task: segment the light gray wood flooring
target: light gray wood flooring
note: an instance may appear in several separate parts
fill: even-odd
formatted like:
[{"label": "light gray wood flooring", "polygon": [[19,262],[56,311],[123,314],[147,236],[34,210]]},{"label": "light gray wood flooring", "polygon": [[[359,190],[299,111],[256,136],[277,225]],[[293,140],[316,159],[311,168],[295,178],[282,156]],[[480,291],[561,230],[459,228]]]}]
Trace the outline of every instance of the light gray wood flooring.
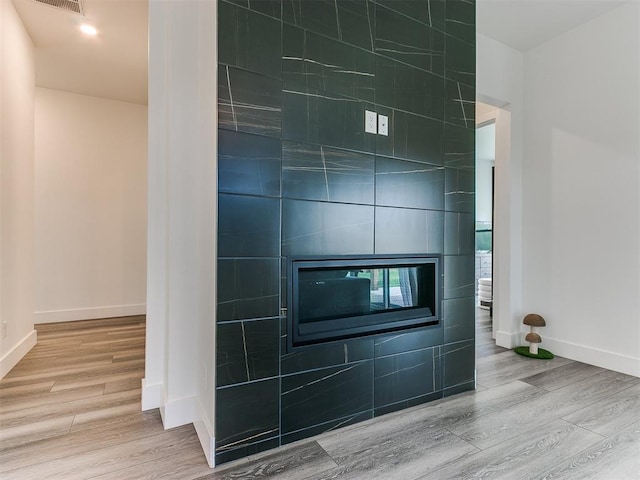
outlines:
[{"label": "light gray wood flooring", "polygon": [[144,317],[38,326],[38,344],[0,383],[0,479],[177,479],[186,480],[262,478],[285,479],[396,479],[400,480],[483,479],[640,479],[640,379],[562,358],[546,361],[528,359],[496,346],[490,338],[491,323],[485,312],[480,310],[477,323],[477,390],[367,421],[209,470],[192,425],[164,431],[158,412],[140,412],[140,383],[144,368]]}]

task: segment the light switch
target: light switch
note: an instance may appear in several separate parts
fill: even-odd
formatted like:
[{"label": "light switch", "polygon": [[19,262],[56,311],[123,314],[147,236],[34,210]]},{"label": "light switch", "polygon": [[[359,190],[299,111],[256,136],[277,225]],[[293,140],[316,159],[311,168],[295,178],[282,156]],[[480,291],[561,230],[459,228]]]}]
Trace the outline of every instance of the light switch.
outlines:
[{"label": "light switch", "polygon": [[365,133],[377,134],[377,114],[371,111],[365,110]]},{"label": "light switch", "polygon": [[378,115],[378,134],[385,136],[388,136],[388,117],[383,115]]}]

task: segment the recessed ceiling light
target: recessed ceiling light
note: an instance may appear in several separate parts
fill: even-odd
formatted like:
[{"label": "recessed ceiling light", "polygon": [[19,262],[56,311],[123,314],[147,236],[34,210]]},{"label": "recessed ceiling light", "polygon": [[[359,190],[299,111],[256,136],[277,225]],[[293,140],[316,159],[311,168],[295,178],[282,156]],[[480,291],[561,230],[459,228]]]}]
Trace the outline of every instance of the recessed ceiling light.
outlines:
[{"label": "recessed ceiling light", "polygon": [[80,26],[80,30],[84,33],[88,35],[93,36],[97,35],[97,29],[91,25],[87,24],[84,24]]}]

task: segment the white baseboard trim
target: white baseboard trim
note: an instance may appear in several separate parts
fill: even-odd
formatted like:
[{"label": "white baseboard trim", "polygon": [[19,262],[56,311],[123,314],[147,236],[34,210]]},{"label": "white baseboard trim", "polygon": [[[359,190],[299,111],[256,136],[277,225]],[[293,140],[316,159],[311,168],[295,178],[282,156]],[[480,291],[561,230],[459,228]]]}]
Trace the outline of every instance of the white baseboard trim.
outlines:
[{"label": "white baseboard trim", "polygon": [[34,312],[34,318],[35,324],[51,323],[84,320],[141,315],[146,313],[146,304],[135,304],[133,305],[119,305],[113,306],[91,307],[77,309],[40,311]]},{"label": "white baseboard trim", "polygon": [[161,408],[163,405],[163,399],[164,387],[162,383],[154,384],[147,384],[146,378],[142,378],[142,393],[141,398],[142,411],[153,410],[151,409]]},{"label": "white baseboard trim", "polygon": [[211,468],[215,468],[215,439],[211,422],[205,412],[200,401],[196,397],[195,401],[196,405],[194,422],[193,423],[200,442],[209,466]]},{"label": "white baseboard trim", "polygon": [[521,333],[519,332],[515,333],[500,331],[496,331],[495,341],[496,345],[505,348],[512,349],[521,344],[521,339],[520,341]]},{"label": "white baseboard trim", "polygon": [[169,429],[188,424],[193,423],[195,416],[195,396],[186,397],[171,401],[166,401],[166,395],[163,395],[164,399],[163,404],[160,408],[160,412],[163,423],[164,429]]},{"label": "white baseboard trim", "polygon": [[630,375],[640,377],[640,358],[636,358],[592,347],[546,337],[543,332],[540,347],[547,349],[556,355],[573,360]]},{"label": "white baseboard trim", "polygon": [[4,377],[37,343],[37,334],[36,330],[33,330],[29,333],[14,346],[4,355],[0,359],[0,379]]}]

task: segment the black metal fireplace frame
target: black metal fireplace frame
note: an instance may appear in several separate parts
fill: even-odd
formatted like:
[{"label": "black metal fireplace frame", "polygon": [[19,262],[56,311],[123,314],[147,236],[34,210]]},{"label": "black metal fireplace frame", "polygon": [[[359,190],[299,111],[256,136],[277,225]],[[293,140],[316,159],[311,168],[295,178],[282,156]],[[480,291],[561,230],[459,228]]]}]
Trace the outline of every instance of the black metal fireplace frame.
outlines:
[{"label": "black metal fireplace frame", "polygon": [[[437,325],[441,320],[441,270],[442,260],[439,254],[403,254],[401,255],[360,255],[338,256],[307,256],[289,257],[287,264],[287,346],[289,351],[302,347],[359,337],[376,335]],[[410,308],[371,314],[343,317],[338,320],[329,320],[337,325],[350,320],[353,326],[346,328],[337,328],[333,334],[324,333],[300,334],[298,327],[298,292],[294,285],[298,285],[300,270],[312,268],[385,267],[411,266],[429,264],[434,265],[434,300],[432,308]]]}]

